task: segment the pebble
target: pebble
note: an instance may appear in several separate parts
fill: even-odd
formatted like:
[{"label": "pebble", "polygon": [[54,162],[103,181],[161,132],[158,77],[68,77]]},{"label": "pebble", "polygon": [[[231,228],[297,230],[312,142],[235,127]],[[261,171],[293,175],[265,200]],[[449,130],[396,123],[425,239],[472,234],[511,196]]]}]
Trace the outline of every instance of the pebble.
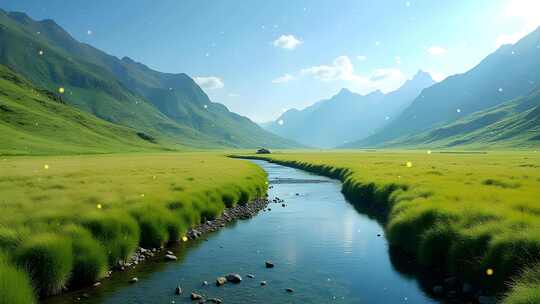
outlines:
[{"label": "pebble", "polygon": [[233,283],[240,283],[242,281],[242,277],[238,274],[232,273],[226,276],[226,280]]},{"label": "pebble", "polygon": [[216,280],[216,286],[221,286],[225,284],[227,280],[225,277],[218,277]]},{"label": "pebble", "polygon": [[134,283],[138,282],[138,278],[137,277],[133,277],[133,278],[129,280],[129,283]]},{"label": "pebble", "polygon": [[256,277],[252,274],[247,274],[246,276],[249,278],[254,278]]},{"label": "pebble", "polygon": [[294,291],[295,290],[291,288],[287,288],[286,291],[290,293],[293,293]]},{"label": "pebble", "polygon": [[174,255],[169,254],[165,255],[165,260],[168,261],[176,261],[177,259],[178,258]]},{"label": "pebble", "polygon": [[265,264],[266,268],[273,268],[274,266],[274,264],[270,261],[266,261]]},{"label": "pebble", "polygon": [[178,295],[182,294],[182,292],[183,292],[181,287],[179,286],[177,286],[175,290],[175,294]]},{"label": "pebble", "polygon": [[265,281],[261,281],[260,284],[262,286],[266,286],[267,284],[267,282]]},{"label": "pebble", "polygon": [[203,281],[202,285],[205,286],[209,285],[208,284],[208,281]]},{"label": "pebble", "polygon": [[203,299],[202,295],[192,292],[190,296],[191,300],[201,300]]}]

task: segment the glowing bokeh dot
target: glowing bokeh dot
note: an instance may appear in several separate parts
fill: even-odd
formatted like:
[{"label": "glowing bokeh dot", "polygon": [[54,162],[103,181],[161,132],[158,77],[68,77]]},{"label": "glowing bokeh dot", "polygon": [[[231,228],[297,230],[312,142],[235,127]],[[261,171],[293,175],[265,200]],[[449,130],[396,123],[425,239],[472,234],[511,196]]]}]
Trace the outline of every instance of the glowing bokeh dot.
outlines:
[{"label": "glowing bokeh dot", "polygon": [[489,268],[486,270],[486,274],[489,276],[493,275],[494,273],[493,269]]},{"label": "glowing bokeh dot", "polygon": [[65,90],[63,87],[60,87],[58,90],[59,93],[62,94],[66,91]]},{"label": "glowing bokeh dot", "polygon": [[185,236],[183,236],[182,239],[183,242],[187,242],[188,238]]},{"label": "glowing bokeh dot", "polygon": [[411,161],[407,161],[406,164],[407,167],[410,168],[413,166],[412,162]]},{"label": "glowing bokeh dot", "polygon": [[427,154],[431,154],[433,152],[431,150],[427,150]]},{"label": "glowing bokeh dot", "polygon": [[284,121],[283,120],[279,120],[278,123],[279,125],[283,125],[284,123]]},{"label": "glowing bokeh dot", "polygon": [[102,205],[101,204],[97,204],[97,208],[100,209],[102,208]]},{"label": "glowing bokeh dot", "polygon": [[44,169],[47,169],[45,170],[49,169],[49,165],[47,164],[45,164],[44,167]]},{"label": "glowing bokeh dot", "polygon": [[38,52],[41,57],[44,53],[43,50],[41,50]]}]

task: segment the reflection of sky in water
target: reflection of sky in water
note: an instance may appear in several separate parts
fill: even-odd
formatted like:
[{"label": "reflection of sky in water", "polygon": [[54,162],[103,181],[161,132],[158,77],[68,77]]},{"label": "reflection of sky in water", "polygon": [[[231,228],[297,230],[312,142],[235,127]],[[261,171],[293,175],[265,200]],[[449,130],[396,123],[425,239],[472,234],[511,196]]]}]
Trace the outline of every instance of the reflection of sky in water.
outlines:
[{"label": "reflection of sky in water", "polygon": [[[192,241],[186,243],[192,249],[184,251],[185,255],[178,263],[160,263],[139,267],[148,270],[133,274],[116,275],[119,279],[94,290],[89,300],[83,299],[82,303],[124,303],[128,304],[149,303],[191,303],[188,296],[191,291],[197,291],[208,296],[224,298],[224,303],[356,303],[384,304],[389,303],[435,303],[422,293],[414,280],[408,279],[395,272],[390,263],[385,237],[377,237],[377,233],[384,233],[377,223],[358,213],[342,196],[339,183],[325,179],[326,183],[276,183],[269,196],[277,196],[285,200],[287,207],[283,208],[280,204],[271,204],[272,212],[262,212],[256,217],[247,221],[241,221],[209,236],[207,241],[199,241],[195,247]],[[298,170],[262,163],[269,174],[270,181],[278,176],[305,180],[321,180],[320,176],[311,175]],[[245,277],[240,285],[234,286],[230,284],[218,288],[213,285],[215,277],[236,271]],[[173,291],[177,284],[181,285],[186,294],[180,297],[174,296]],[[45,304],[73,303],[72,299],[65,297]],[[272,269],[265,269],[264,260],[272,260],[277,266]],[[132,285],[125,284],[134,275],[139,276],[139,283]],[[211,286],[201,287],[202,280],[209,280]],[[256,274],[256,279],[245,278],[246,273]],[[268,281],[268,286],[262,287],[258,284],[262,280]],[[286,288],[296,289],[293,294],[285,293]]]}]

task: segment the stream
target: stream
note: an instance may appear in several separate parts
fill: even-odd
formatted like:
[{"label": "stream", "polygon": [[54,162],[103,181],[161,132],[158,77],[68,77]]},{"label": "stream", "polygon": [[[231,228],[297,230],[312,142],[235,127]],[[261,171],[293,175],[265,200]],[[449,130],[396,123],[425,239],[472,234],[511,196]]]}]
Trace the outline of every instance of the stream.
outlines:
[{"label": "stream", "polygon": [[[190,292],[196,292],[210,298],[220,298],[225,303],[391,303],[437,303],[422,290],[414,276],[404,274],[398,270],[392,261],[384,231],[380,224],[357,211],[342,195],[340,182],[295,169],[262,161],[253,161],[267,172],[271,188],[269,192],[270,199],[278,197],[284,200],[286,205],[270,203],[271,211],[261,211],[257,216],[247,220],[240,220],[202,238],[182,244],[173,249],[179,260],[171,263],[160,260],[139,265],[133,270],[114,274],[99,287],[79,291],[44,300],[45,304],[60,304],[77,302],[94,304],[193,303],[189,298]],[[239,284],[226,284],[220,288],[215,285],[216,277],[238,272],[244,280]],[[265,260],[271,260],[276,266],[270,269],[265,268]],[[174,290],[178,284],[184,291],[182,295],[175,295]],[[135,275],[140,280],[135,284],[126,283]],[[209,281],[209,286],[203,286],[202,281]],[[253,274],[256,278],[248,278],[246,274]],[[267,282],[266,286],[259,285],[262,280]],[[294,292],[286,292],[286,288],[293,288]]]}]

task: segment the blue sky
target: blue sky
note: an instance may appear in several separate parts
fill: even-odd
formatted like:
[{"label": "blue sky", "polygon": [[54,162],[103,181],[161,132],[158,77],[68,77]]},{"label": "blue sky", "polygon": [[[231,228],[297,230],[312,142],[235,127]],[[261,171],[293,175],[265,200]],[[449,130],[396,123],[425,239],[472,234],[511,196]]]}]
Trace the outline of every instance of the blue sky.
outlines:
[{"label": "blue sky", "polygon": [[407,1],[313,0],[162,0],[158,1],[144,0],[0,0],[0,7],[6,10],[22,11],[37,19],[52,18],[80,41],[86,42],[119,57],[128,56],[160,71],[186,73],[195,78],[214,101],[224,103],[232,110],[260,122],[276,118],[284,110],[292,107],[301,108],[331,96],[344,87],[363,94],[378,89],[386,92],[394,89],[421,69],[429,72],[439,80],[449,75],[465,72],[503,43],[514,42],[540,25],[540,0],[454,0],[450,1],[414,0]]}]

